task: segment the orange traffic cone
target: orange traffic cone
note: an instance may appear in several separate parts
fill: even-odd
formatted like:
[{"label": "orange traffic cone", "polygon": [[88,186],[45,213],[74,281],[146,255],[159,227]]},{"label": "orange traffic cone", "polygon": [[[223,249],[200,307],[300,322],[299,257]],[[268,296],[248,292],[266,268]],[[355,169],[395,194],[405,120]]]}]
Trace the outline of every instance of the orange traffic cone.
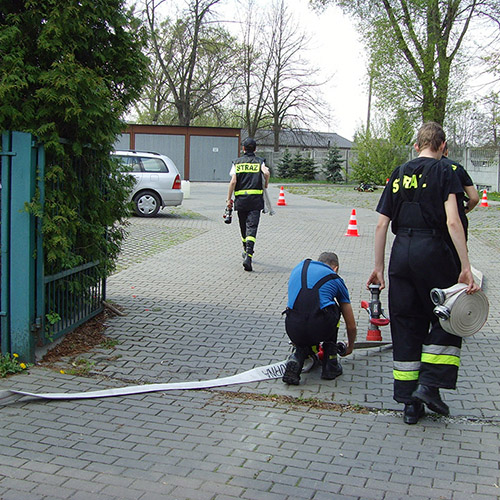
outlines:
[{"label": "orange traffic cone", "polygon": [[352,211],[347,231],[345,235],[346,236],[359,236],[357,228],[356,213],[355,209],[352,209]]},{"label": "orange traffic cone", "polygon": [[484,188],[483,192],[481,204],[480,206],[484,207],[488,207],[487,190],[485,189]]},{"label": "orange traffic cone", "polygon": [[277,206],[285,206],[287,205],[285,200],[284,193],[284,189],[282,185],[281,187],[277,204]]}]

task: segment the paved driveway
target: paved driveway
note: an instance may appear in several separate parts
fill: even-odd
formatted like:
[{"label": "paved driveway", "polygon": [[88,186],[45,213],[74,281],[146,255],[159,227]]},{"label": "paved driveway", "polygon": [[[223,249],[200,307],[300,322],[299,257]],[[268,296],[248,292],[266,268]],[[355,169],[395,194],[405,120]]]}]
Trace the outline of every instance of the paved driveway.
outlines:
[{"label": "paved driveway", "polygon": [[[318,371],[305,375],[299,387],[287,387],[279,379],[215,390],[183,391],[81,401],[20,402],[0,409],[0,498],[145,499],[333,499],[374,498],[497,499],[500,481],[499,416],[500,409],[498,317],[499,273],[498,208],[478,209],[471,216],[470,254],[474,265],[485,274],[484,288],[492,304],[489,321],[481,332],[465,342],[458,390],[444,395],[451,408],[452,418],[425,417],[416,427],[402,424],[401,406],[393,402],[391,349],[360,350],[343,362],[344,375],[335,381],[321,381]],[[113,349],[98,348],[85,355],[92,367],[89,377],[68,376],[39,367],[1,382],[1,386],[41,392],[88,390],[142,383],[212,379],[285,359],[289,352],[281,314],[286,302],[286,285],[290,269],[305,257],[315,257],[326,249],[339,253],[341,273],[349,287],[361,338],[365,337],[369,319],[359,303],[370,298],[364,285],[373,264],[373,237],[377,214],[369,207],[361,208],[285,193],[287,207],[277,207],[274,217],[263,216],[257,238],[254,273],[246,273],[241,266],[241,247],[237,224],[226,225],[221,220],[227,185],[192,182],[191,195],[179,210],[165,211],[156,220],[132,219],[131,232],[119,269],[108,281],[108,299],[125,307],[127,315],[110,319],[107,335],[120,343]],[[352,208],[357,208],[358,237],[345,237]],[[270,191],[272,201],[279,199],[276,185]],[[172,247],[169,233],[180,239]],[[384,339],[389,339],[389,329],[383,328]],[[387,306],[386,292],[382,292],[382,303]]]}]

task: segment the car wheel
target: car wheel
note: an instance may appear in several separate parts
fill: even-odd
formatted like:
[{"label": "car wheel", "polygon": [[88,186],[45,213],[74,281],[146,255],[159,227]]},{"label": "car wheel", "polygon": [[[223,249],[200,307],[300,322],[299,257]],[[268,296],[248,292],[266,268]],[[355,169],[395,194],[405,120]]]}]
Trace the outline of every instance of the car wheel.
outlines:
[{"label": "car wheel", "polygon": [[134,206],[135,212],[138,216],[143,217],[152,217],[156,216],[161,207],[161,202],[159,196],[155,193],[151,191],[145,191],[137,195],[134,199]]}]

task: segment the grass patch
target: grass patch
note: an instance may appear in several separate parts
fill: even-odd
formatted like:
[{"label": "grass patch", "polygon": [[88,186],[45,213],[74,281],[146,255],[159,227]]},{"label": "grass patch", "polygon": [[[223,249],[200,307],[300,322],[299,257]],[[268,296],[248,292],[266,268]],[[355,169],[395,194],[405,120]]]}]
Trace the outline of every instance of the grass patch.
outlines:
[{"label": "grass patch", "polygon": [[[488,201],[489,200],[496,201],[500,201],[500,193],[498,192],[487,192]],[[481,203],[482,195],[482,191],[478,191],[480,201]]]},{"label": "grass patch", "polygon": [[269,182],[273,184],[278,184],[282,185],[291,184],[302,184],[319,185],[342,186],[338,184],[329,183],[325,180],[305,180],[301,178],[287,178],[271,177]]},{"label": "grass patch", "polygon": [[100,344],[99,345],[100,347],[106,349],[111,349],[115,347],[119,344],[119,340],[117,339],[111,338],[107,338]]},{"label": "grass patch", "polygon": [[95,364],[95,362],[84,358],[79,358],[74,361],[71,364],[72,367],[66,371],[69,375],[80,376],[87,376]]}]

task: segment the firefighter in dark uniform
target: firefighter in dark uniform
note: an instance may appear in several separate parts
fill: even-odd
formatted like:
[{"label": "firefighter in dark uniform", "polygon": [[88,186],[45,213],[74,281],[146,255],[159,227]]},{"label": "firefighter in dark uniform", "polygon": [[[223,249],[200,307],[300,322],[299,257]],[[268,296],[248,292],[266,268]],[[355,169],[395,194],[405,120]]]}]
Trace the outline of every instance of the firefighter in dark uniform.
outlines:
[{"label": "firefighter in dark uniform", "polygon": [[[460,361],[461,338],[445,332],[434,312],[429,290],[435,287],[447,288],[459,282],[468,284],[467,294],[480,290],[474,280],[469,262],[464,231],[458,212],[456,194],[463,192],[462,185],[450,166],[440,161],[445,144],[445,135],[441,125],[428,121],[419,130],[415,147],[420,156],[394,170],[377,206],[379,217],[375,235],[375,267],[366,284],[379,284],[381,289],[385,288],[384,273],[384,257],[387,232],[390,221],[395,235],[389,263],[389,307],[393,348],[394,400],[405,404],[404,423],[415,424],[424,413],[424,402],[430,410],[443,415],[449,415],[449,408],[441,399],[439,388],[455,389]],[[453,256],[449,241],[454,245],[460,261],[460,267]]]},{"label": "firefighter in dark uniform", "polygon": [[234,161],[230,172],[231,176],[226,203],[229,208],[233,208],[232,196],[234,192],[234,208],[238,213],[238,217],[243,247],[243,266],[246,271],[252,271],[252,260],[261,210],[264,210],[264,202],[263,189],[268,187],[270,172],[265,164],[265,160],[255,155],[256,141],[252,138],[247,138],[242,143],[244,155]]},{"label": "firefighter in dark uniform", "polygon": [[[466,241],[468,238],[468,221],[467,214],[479,203],[479,195],[469,174],[461,164],[448,158],[448,148],[446,144],[443,151],[442,163],[449,165],[458,177],[464,191],[456,194],[457,200],[457,204],[459,216],[464,228]],[[460,260],[452,243],[451,245],[457,265],[460,265]],[[451,243],[449,237],[447,242]]]},{"label": "firefighter in dark uniform", "polygon": [[461,164],[448,158],[448,148],[446,144],[444,150],[442,159],[443,163],[450,165],[458,177],[463,188],[462,192],[457,194],[457,200],[459,215],[464,227],[466,239],[467,239],[468,229],[468,220],[466,215],[479,203],[479,195],[469,174]]}]

